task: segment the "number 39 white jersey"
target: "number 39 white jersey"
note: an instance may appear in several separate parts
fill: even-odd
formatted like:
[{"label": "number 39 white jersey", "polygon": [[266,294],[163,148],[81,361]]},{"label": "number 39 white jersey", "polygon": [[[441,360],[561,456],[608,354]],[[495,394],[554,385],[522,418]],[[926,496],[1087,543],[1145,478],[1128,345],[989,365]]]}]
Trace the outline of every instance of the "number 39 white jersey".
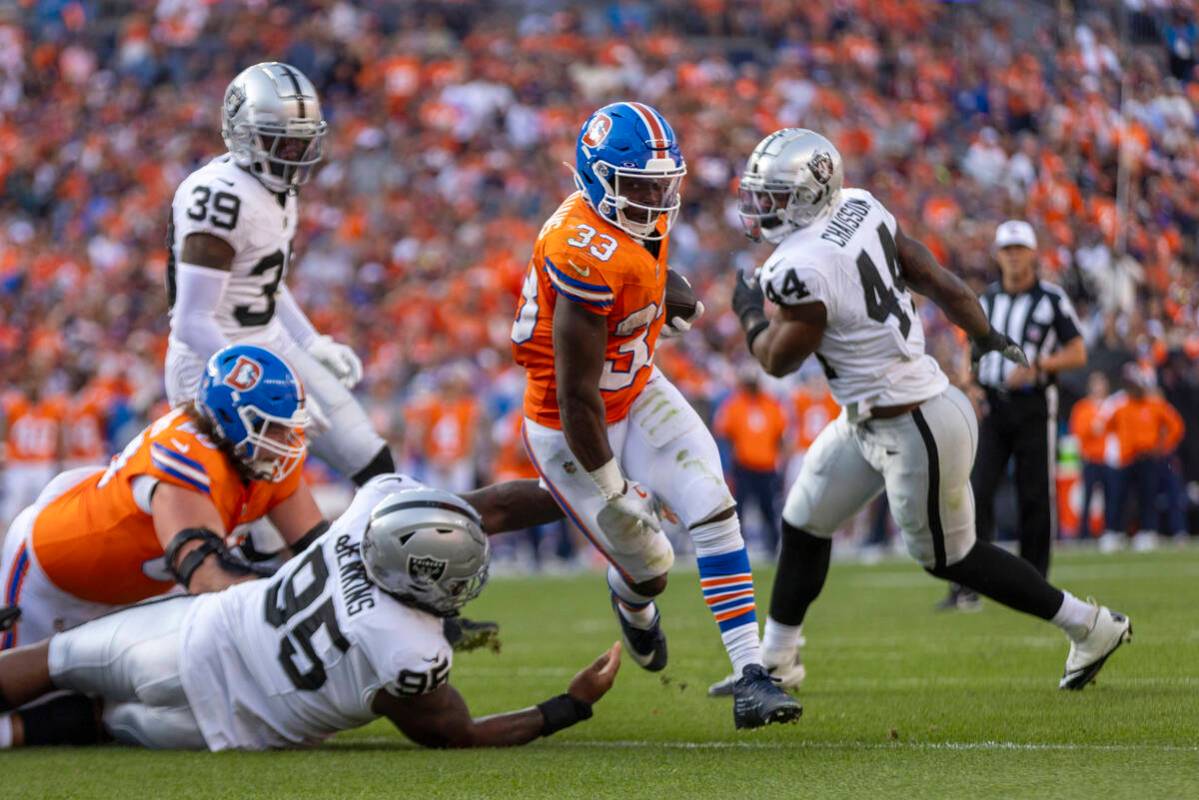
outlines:
[{"label": "number 39 white jersey", "polygon": [[180,654],[181,676],[190,705],[210,749],[261,749],[314,744],[333,733],[362,725],[378,717],[370,708],[377,690],[408,696],[433,691],[448,680],[452,655],[440,618],[401,603],[367,580],[360,556],[360,543],[372,508],[390,493],[421,485],[406,476],[381,474],[359,489],[350,507],[308,550],[290,560],[273,578],[240,584],[225,591],[198,597],[185,620]]},{"label": "number 39 white jersey", "polygon": [[168,233],[167,289],[170,306],[176,305],[174,266],[179,261],[185,238],[192,233],[210,234],[229,243],[235,252],[229,281],[216,316],[216,322],[225,336],[236,341],[251,335],[261,335],[269,325],[280,326],[275,319],[275,296],[284,282],[297,222],[297,205],[295,194],[284,195],[282,201],[249,173],[235,164],[228,154],[211,161],[184,180],[175,193]]},{"label": "number 39 white jersey", "polygon": [[934,359],[926,354],[923,326],[903,279],[896,254],[894,217],[867,190],[845,188],[830,212],[806,228],[798,229],[782,241],[760,270],[760,280],[766,297],[781,307],[822,301],[827,310],[827,325],[817,356],[825,370],[833,397],[841,407],[856,402],[862,411],[869,407],[900,405],[926,400],[946,390],[949,381]]}]

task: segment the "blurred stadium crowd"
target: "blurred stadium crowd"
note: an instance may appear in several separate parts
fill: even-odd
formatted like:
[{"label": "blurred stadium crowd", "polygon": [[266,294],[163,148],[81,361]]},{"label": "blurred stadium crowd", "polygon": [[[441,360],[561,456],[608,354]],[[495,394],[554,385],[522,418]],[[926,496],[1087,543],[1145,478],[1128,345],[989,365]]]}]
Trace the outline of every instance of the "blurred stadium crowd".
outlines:
[{"label": "blurred stadium crowd", "polygon": [[[787,124],[815,128],[835,140],[845,157],[848,184],[868,186],[948,266],[980,288],[998,277],[989,252],[995,224],[1008,217],[1027,217],[1039,232],[1043,275],[1067,287],[1085,324],[1092,364],[1118,383],[1124,363],[1136,361],[1187,421],[1199,420],[1199,138],[1196,134],[1198,26],[1189,1],[944,3],[921,0],[570,2],[543,0],[412,2],[301,0],[275,5],[259,0],[18,0],[0,10],[0,383],[8,414],[36,403],[65,420],[65,450],[8,447],[8,459],[105,459],[163,406],[162,365],[166,339],[165,230],[172,191],[198,163],[221,152],[219,109],[224,86],[243,66],[272,57],[296,65],[318,85],[331,131],[325,166],[300,196],[301,221],[289,280],[317,327],[354,346],[368,365],[360,393],[407,467],[450,488],[528,473],[515,432],[523,377],[511,361],[507,336],[520,280],[539,225],[568,191],[576,128],[592,108],[631,96],[658,105],[678,131],[689,166],[683,213],[672,237],[672,266],[689,276],[709,309],[696,332],[660,349],[658,363],[708,416],[733,390],[745,345],[727,300],[732,269],[756,263],[735,216],[735,182],[746,155],[764,133]],[[819,378],[805,374],[789,384],[768,383],[791,419],[783,453],[809,442]],[[1166,457],[1193,491],[1199,486],[1199,424],[1192,424]],[[935,308],[924,305],[932,352],[959,373],[961,345]],[[1085,393],[1085,373],[1065,386],[1076,397]]]}]

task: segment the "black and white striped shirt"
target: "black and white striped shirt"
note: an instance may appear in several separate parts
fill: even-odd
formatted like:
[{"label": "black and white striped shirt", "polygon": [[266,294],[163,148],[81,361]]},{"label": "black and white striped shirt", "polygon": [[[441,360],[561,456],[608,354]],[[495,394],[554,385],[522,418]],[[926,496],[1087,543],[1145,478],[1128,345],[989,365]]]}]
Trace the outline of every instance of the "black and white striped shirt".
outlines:
[{"label": "black and white striped shirt", "polygon": [[[1028,291],[1012,294],[1005,292],[999,282],[990,285],[980,299],[991,325],[1021,345],[1031,364],[1035,364],[1038,358],[1051,353],[1080,335],[1080,323],[1070,300],[1060,287],[1039,279]],[[979,363],[977,379],[979,384],[989,389],[1006,389],[1005,381],[1016,365],[1005,359],[996,351],[985,355]],[[1051,377],[1041,379],[1040,386],[1044,387],[1053,381]]]}]

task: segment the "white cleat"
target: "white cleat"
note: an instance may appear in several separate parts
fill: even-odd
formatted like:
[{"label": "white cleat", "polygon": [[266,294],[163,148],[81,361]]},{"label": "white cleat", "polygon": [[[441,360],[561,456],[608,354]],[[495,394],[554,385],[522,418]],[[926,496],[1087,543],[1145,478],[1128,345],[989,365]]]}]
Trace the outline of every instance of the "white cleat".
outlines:
[{"label": "white cleat", "polygon": [[[800,654],[797,649],[793,660],[787,664],[777,665],[765,664],[768,673],[775,684],[786,691],[793,691],[799,689],[807,674]],[[734,692],[734,686],[739,676],[731,674],[725,678],[711,685],[708,690],[708,695],[712,697],[732,696]]]},{"label": "white cleat", "polygon": [[1096,616],[1087,634],[1079,641],[1072,641],[1064,672],[1059,684],[1059,689],[1081,690],[1094,679],[1112,653],[1122,644],[1131,640],[1132,634],[1131,622],[1126,616],[1096,604]]}]

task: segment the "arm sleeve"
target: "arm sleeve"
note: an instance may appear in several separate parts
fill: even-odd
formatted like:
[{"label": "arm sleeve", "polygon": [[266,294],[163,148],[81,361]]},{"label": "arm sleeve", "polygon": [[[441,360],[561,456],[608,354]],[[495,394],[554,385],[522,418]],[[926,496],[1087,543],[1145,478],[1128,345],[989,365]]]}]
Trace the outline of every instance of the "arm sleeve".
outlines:
[{"label": "arm sleeve", "polygon": [[611,313],[617,290],[613,276],[602,271],[595,261],[583,255],[583,251],[545,253],[542,266],[550,284],[558,295],[598,315],[606,316]]},{"label": "arm sleeve", "polygon": [[276,302],[276,311],[284,327],[302,349],[307,349],[311,343],[319,334],[306,315],[299,306],[289,288],[285,285],[280,288]]},{"label": "arm sleeve", "polygon": [[227,340],[216,322],[216,313],[230,277],[229,272],[182,262],[176,265],[176,300],[171,319],[172,332],[202,359],[206,359],[226,344]]}]

